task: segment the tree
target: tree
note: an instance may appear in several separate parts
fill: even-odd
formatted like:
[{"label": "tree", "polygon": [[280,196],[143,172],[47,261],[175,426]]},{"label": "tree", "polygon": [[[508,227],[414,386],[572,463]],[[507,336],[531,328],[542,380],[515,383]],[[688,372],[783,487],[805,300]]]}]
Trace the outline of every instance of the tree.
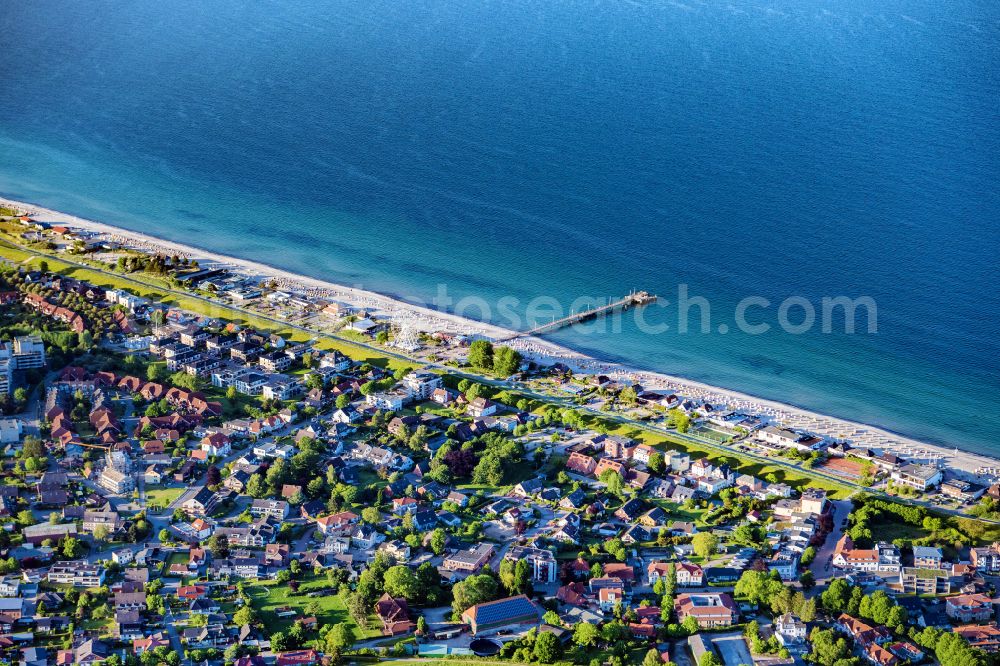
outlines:
[{"label": "tree", "polygon": [[823,629],[815,628],[809,636],[813,651],[808,655],[809,660],[821,666],[833,666],[839,662],[850,659],[852,652],[851,647],[844,638],[839,636],[831,629]]},{"label": "tree", "polygon": [[587,622],[582,622],[577,624],[574,630],[573,639],[576,644],[584,648],[588,648],[595,644],[599,637],[599,632],[596,626]]},{"label": "tree", "polygon": [[447,541],[447,535],[442,528],[437,528],[432,532],[430,540],[430,546],[432,550],[436,555],[440,555],[444,552]]},{"label": "tree", "polygon": [[350,405],[350,397],[348,393],[343,393],[338,395],[335,401],[335,407],[338,409],[344,409]]},{"label": "tree", "polygon": [[698,532],[692,539],[692,546],[695,554],[703,558],[707,558],[716,552],[718,542],[718,538],[709,532]]},{"label": "tree", "polygon": [[555,635],[547,631],[541,633],[536,637],[533,650],[533,654],[536,660],[544,664],[550,664],[558,659],[560,652],[560,645],[558,640]]},{"label": "tree", "polygon": [[500,377],[508,377],[516,373],[521,365],[522,359],[521,355],[518,351],[506,346],[500,346],[494,350],[492,364],[494,374]]},{"label": "tree", "polygon": [[259,472],[252,475],[247,483],[246,492],[252,497],[258,499],[264,498],[268,493],[268,488],[263,476]]},{"label": "tree", "polygon": [[160,530],[158,534],[158,538],[161,543],[166,543],[171,541],[170,532],[165,528]]},{"label": "tree", "polygon": [[678,432],[685,433],[690,429],[690,417],[685,413],[677,409],[673,409],[668,412],[668,425],[676,428]]},{"label": "tree", "polygon": [[331,628],[326,637],[326,644],[328,651],[341,650],[350,647],[354,642],[355,638],[351,629],[346,623],[338,623]]},{"label": "tree", "polygon": [[734,531],[732,537],[732,542],[744,546],[756,548],[762,545],[764,538],[763,531],[749,524],[744,524],[737,527]]},{"label": "tree", "polygon": [[803,589],[808,590],[813,588],[816,584],[814,576],[811,570],[807,569],[802,574],[799,579],[800,584],[802,585]]},{"label": "tree", "polygon": [[62,551],[65,558],[70,560],[77,559],[82,555],[83,549],[83,545],[76,537],[66,537],[63,542]]},{"label": "tree", "polygon": [[798,615],[802,621],[808,623],[814,621],[817,615],[817,600],[815,596],[804,600],[798,608]]},{"label": "tree", "polygon": [[[665,459],[662,453],[656,451],[649,455],[647,466],[649,471],[655,474],[661,474],[665,471],[666,467]],[[657,657],[659,659],[658,654]]]},{"label": "tree", "polygon": [[770,604],[771,599],[781,593],[784,588],[782,583],[771,578],[767,572],[759,571],[750,569],[743,572],[734,589],[735,595],[745,598],[752,603],[766,606]]},{"label": "tree", "polygon": [[[672,600],[676,592],[677,580],[676,566],[673,562],[668,565],[667,575],[661,579],[663,580],[662,596]],[[672,606],[672,603],[668,605]]]},{"label": "tree", "polygon": [[258,619],[252,606],[246,604],[234,613],[233,618],[233,622],[238,626],[242,627],[255,625],[257,623]]},{"label": "tree", "polygon": [[699,659],[698,666],[723,666],[722,661],[716,656],[714,652],[705,652]]},{"label": "tree", "polygon": [[651,648],[646,653],[642,662],[642,666],[664,666],[659,652],[656,648]]},{"label": "tree", "polygon": [[219,560],[228,558],[229,554],[229,546],[228,537],[224,534],[213,534],[209,539],[208,543],[209,549],[212,554],[213,558]]},{"label": "tree", "polygon": [[270,647],[273,652],[283,652],[292,647],[286,633],[279,631],[271,635],[270,640]]},{"label": "tree", "polygon": [[887,618],[885,624],[898,632],[904,629],[908,619],[908,613],[902,606],[896,605],[890,610]]},{"label": "tree", "polygon": [[469,349],[468,358],[468,362],[473,368],[484,370],[492,370],[493,366],[493,346],[488,340],[474,340]]},{"label": "tree", "polygon": [[497,454],[492,453],[484,455],[476,466],[474,470],[472,479],[474,483],[496,486],[501,484],[503,480],[503,467],[501,459]]},{"label": "tree", "polygon": [[386,571],[384,579],[384,588],[385,592],[394,597],[402,597],[408,600],[414,599],[418,595],[419,585],[416,577],[409,567],[400,565],[391,567]]},{"label": "tree", "polygon": [[368,611],[369,605],[365,596],[360,593],[356,593],[347,596],[347,607],[350,615],[362,629],[368,628]]},{"label": "tree", "polygon": [[847,608],[849,602],[851,591],[851,587],[849,583],[842,578],[835,578],[830,584],[827,589],[823,591],[820,597],[823,608],[829,613],[834,614],[842,612]]},{"label": "tree", "polygon": [[614,469],[605,469],[600,476],[600,481],[605,484],[606,490],[610,493],[620,497],[623,494],[624,482],[622,475]]},{"label": "tree", "polygon": [[103,525],[99,525],[94,528],[93,532],[93,536],[96,541],[103,542],[108,538],[109,534],[109,530],[107,526]]},{"label": "tree", "polygon": [[206,484],[210,486],[216,486],[221,483],[221,473],[218,467],[214,465],[210,465],[207,470],[206,479]]},{"label": "tree", "polygon": [[485,574],[471,576],[453,586],[453,598],[452,607],[455,617],[460,616],[463,611],[472,606],[494,599],[497,593],[497,582],[491,575]]}]

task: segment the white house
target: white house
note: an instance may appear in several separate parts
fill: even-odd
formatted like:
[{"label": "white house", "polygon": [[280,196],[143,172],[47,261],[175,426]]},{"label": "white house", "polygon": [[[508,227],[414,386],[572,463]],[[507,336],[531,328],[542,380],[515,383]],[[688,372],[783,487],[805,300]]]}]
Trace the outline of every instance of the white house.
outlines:
[{"label": "white house", "polygon": [[467,410],[469,415],[475,418],[479,418],[492,415],[496,413],[498,408],[496,404],[489,400],[483,397],[477,397],[469,403]]},{"label": "white house", "polygon": [[891,479],[895,483],[907,486],[915,489],[924,492],[941,484],[943,476],[941,471],[933,467],[922,465],[912,464],[908,464],[899,469],[892,472]]},{"label": "white house", "polygon": [[435,390],[441,387],[442,380],[440,375],[428,372],[412,372],[406,375],[402,381],[403,385],[409,390],[414,399],[419,400],[425,400],[429,399]]},{"label": "white house", "polygon": [[401,410],[404,404],[410,399],[410,395],[407,391],[399,389],[395,389],[387,392],[378,392],[372,393],[366,396],[366,404],[382,410],[393,411],[393,412]]},{"label": "white house", "polygon": [[804,644],[806,639],[807,631],[807,625],[798,618],[790,613],[787,613],[778,617],[774,623],[775,635],[779,643],[785,647]]},{"label": "white house", "polygon": [[351,536],[354,545],[361,549],[368,550],[385,540],[385,536],[378,532],[371,526],[366,524],[362,524],[357,527]]},{"label": "white house", "polygon": [[0,419],[0,444],[12,444],[18,442],[22,433],[22,424],[20,420],[11,418]]},{"label": "white house", "polygon": [[793,449],[807,452],[822,449],[824,442],[822,438],[802,433],[786,428],[782,428],[775,426],[767,426],[757,432],[755,436],[757,440],[780,448]]}]

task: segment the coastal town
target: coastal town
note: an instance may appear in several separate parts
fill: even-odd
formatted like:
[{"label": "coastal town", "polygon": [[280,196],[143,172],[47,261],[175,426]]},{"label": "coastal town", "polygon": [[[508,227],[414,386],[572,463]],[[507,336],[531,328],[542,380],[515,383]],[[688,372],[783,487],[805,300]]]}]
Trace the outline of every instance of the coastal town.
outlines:
[{"label": "coastal town", "polygon": [[9,209],[0,225],[0,476],[0,659],[29,666],[73,664],[330,664],[435,659],[600,666],[802,666],[994,665],[1000,650],[996,611],[1000,555],[1000,471],[987,464],[959,470],[926,451],[880,448],[780,419],[775,413],[648,385],[625,373],[586,372],[568,362],[543,363],[523,341],[394,319],[372,308],[177,254],[162,253]]}]

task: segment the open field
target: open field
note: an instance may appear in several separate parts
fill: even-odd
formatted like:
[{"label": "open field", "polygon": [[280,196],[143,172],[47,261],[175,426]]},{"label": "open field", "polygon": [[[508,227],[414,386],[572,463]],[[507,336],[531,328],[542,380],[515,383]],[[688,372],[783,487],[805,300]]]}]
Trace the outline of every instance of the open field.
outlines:
[{"label": "open field", "polygon": [[[301,586],[298,593],[292,593],[287,585],[279,585],[273,580],[257,581],[246,586],[252,605],[270,631],[284,630],[291,626],[296,619],[309,616],[305,609],[313,603],[318,607],[317,618],[319,625],[347,623],[357,640],[381,636],[378,619],[373,614],[369,619],[369,629],[363,631],[348,613],[344,596],[340,594],[325,594],[313,597],[308,596],[309,592],[329,588],[329,584],[325,578],[319,578],[311,574],[303,574]],[[277,609],[287,607],[295,610],[296,614],[283,617],[278,615]]]},{"label": "open field", "polygon": [[161,507],[166,507],[183,494],[187,489],[186,487],[168,488],[146,487],[145,492],[147,505],[157,505]]}]

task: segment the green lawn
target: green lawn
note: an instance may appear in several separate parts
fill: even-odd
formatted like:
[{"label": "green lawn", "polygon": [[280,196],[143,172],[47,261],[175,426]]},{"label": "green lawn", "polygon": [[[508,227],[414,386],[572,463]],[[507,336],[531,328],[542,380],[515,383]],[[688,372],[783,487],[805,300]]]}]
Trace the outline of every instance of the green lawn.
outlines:
[{"label": "green lawn", "polygon": [[189,561],[189,554],[185,552],[172,552],[164,564],[164,572],[168,572],[171,566],[178,564],[184,565],[186,567]]},{"label": "green lawn", "polygon": [[664,510],[667,514],[670,522],[676,521],[691,522],[697,525],[704,525],[703,518],[709,511],[701,508],[687,509],[681,504],[662,499],[652,498],[647,498],[650,502]]},{"label": "green lawn", "polygon": [[164,488],[151,488],[147,487],[145,490],[147,505],[156,505],[165,508],[183,494],[188,489],[185,487],[172,488],[168,487]]},{"label": "green lawn", "polygon": [[[319,336],[315,346],[320,349],[337,350],[357,360],[394,369],[411,366],[412,362],[385,355],[373,355],[374,351],[345,339],[328,335],[317,335],[258,316],[240,308],[221,303],[209,303],[167,286],[164,282],[152,276],[140,273],[118,275],[70,264],[53,254],[22,246],[17,238],[6,235],[6,241],[17,245],[0,244],[0,255],[18,263],[28,260],[36,267],[40,259],[49,263],[49,270],[82,280],[101,287],[126,289],[143,297],[192,312],[212,317],[219,317],[246,324],[264,331],[277,333],[295,342],[304,342]],[[84,263],[78,258],[73,258],[79,263]]]},{"label": "green lawn", "polygon": [[[317,577],[311,574],[302,576],[302,584],[297,594],[293,594],[287,585],[280,585],[271,580],[255,582],[246,586],[246,590],[251,598],[251,603],[270,633],[290,627],[297,618],[307,616],[306,607],[314,603],[318,604],[320,610],[316,616],[320,625],[347,623],[357,639],[377,637],[381,635],[377,618],[373,614],[369,619],[369,628],[363,631],[348,613],[344,596],[339,594],[310,597],[307,592],[328,588],[329,584],[325,577]],[[275,609],[288,606],[297,610],[297,614],[293,616],[279,617]]]}]

